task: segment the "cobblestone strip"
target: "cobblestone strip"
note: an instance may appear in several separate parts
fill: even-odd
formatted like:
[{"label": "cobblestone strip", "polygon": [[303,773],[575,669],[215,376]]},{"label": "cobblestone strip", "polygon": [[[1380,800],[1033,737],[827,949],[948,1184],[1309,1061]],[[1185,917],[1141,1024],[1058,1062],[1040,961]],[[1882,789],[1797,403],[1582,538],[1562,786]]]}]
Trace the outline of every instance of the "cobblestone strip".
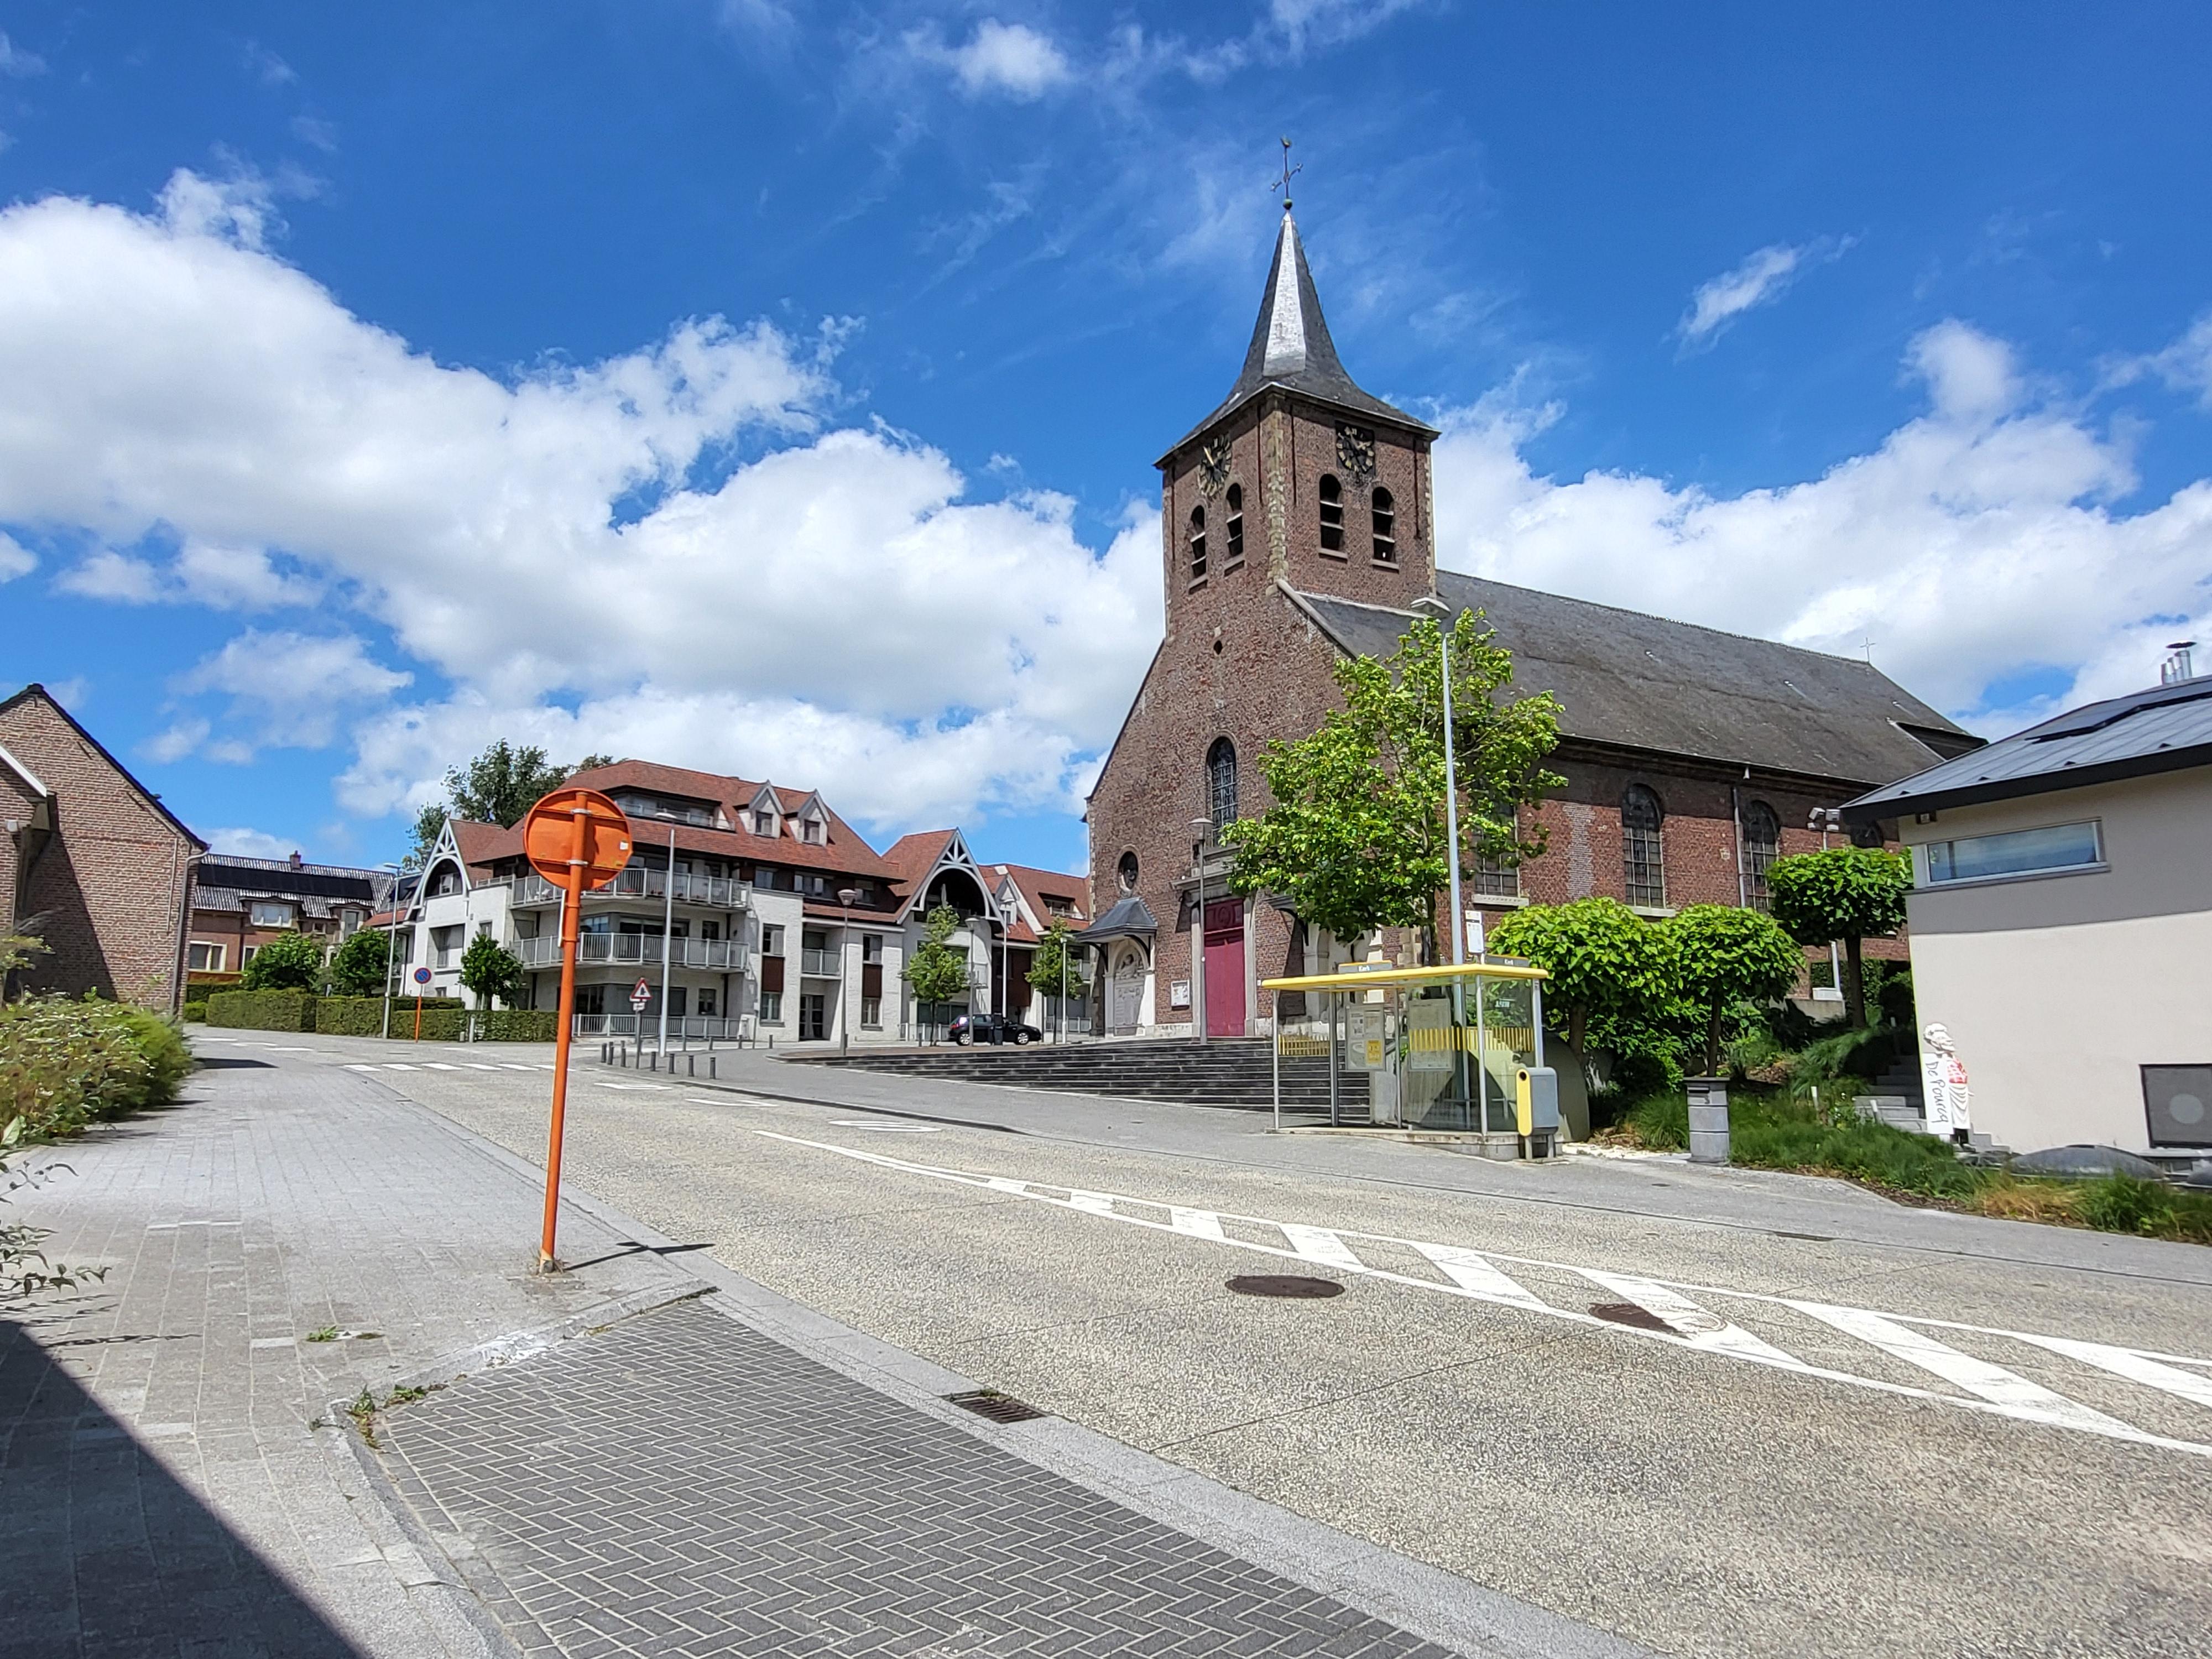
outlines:
[{"label": "cobblestone strip", "polygon": [[386,1436],[404,1460],[410,1495],[459,1532],[529,1617],[518,1638],[580,1659],[607,1654],[1303,1655],[1441,1659],[1449,1651],[1169,1528],[861,1385],[698,1304],[659,1310],[514,1368],[470,1379],[392,1414]]}]

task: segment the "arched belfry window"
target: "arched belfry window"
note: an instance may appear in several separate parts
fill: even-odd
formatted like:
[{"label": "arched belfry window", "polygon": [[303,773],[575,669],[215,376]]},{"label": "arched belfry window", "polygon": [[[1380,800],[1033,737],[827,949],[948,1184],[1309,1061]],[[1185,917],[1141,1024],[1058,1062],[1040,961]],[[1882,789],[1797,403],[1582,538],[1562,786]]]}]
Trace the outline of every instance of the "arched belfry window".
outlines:
[{"label": "arched belfry window", "polygon": [[1393,495],[1388,489],[1377,486],[1371,491],[1370,507],[1372,534],[1372,556],[1376,562],[1395,563],[1397,555],[1395,532],[1395,503]]},{"label": "arched belfry window", "polygon": [[1664,812],[1657,795],[1647,787],[1638,784],[1628,787],[1622,801],[1623,852],[1626,902],[1632,905],[1662,908],[1666,902],[1662,855],[1662,828]]},{"label": "arched belfry window", "polygon": [[1226,737],[1217,738],[1207,751],[1206,760],[1209,810],[1217,831],[1235,822],[1238,816],[1237,758],[1233,744]]},{"label": "arched belfry window", "polygon": [[1768,804],[1754,799],[1743,806],[1741,818],[1746,900],[1753,907],[1765,911],[1770,906],[1766,870],[1780,853],[1780,826],[1778,814]]},{"label": "arched belfry window", "polygon": [[1243,493],[1240,484],[1231,483],[1227,488],[1225,498],[1228,515],[1226,522],[1226,564],[1232,566],[1241,562],[1243,556]]},{"label": "arched belfry window", "polygon": [[1344,516],[1341,489],[1339,480],[1333,475],[1324,475],[1320,478],[1318,485],[1320,545],[1324,551],[1341,551],[1344,545]]},{"label": "arched belfry window", "polygon": [[1204,578],[1207,571],[1207,566],[1205,508],[1201,506],[1193,507],[1189,520],[1188,542],[1189,574],[1193,581]]},{"label": "arched belfry window", "polygon": [[1139,865],[1136,855],[1133,850],[1125,850],[1118,860],[1116,874],[1120,890],[1125,894],[1133,894],[1137,890],[1139,876]]}]

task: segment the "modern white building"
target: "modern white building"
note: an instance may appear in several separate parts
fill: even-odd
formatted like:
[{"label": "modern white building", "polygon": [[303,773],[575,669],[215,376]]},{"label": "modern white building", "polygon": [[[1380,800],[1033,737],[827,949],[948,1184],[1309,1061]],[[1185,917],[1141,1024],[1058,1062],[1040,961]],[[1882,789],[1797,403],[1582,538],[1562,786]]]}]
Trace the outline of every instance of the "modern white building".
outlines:
[{"label": "modern white building", "polygon": [[2206,964],[2212,960],[2212,677],[2191,678],[2185,651],[2158,689],[2092,704],[1861,797],[1842,810],[1850,825],[1896,820],[1915,863],[1915,887],[1908,900],[1910,946],[1925,1066],[1950,1060],[1927,1036],[1938,1025],[1965,1073],[1972,1130],[2021,1153],[2076,1144],[2108,1146],[2178,1163],[2212,1155],[2212,1000],[2206,995]]},{"label": "modern white building", "polygon": [[[635,855],[614,882],[586,896],[581,908],[574,1031],[580,1036],[653,1036],[660,1030],[664,981],[669,1036],[803,1043],[912,1043],[962,1012],[1002,1005],[1013,945],[1028,931],[1017,908],[1000,901],[1006,877],[977,865],[957,829],[907,836],[880,855],[815,793],[629,759],[580,774],[570,781],[609,794],[630,817]],[[529,869],[519,830],[453,819],[446,825],[394,921],[398,983],[414,990],[417,968],[429,970],[424,994],[462,996],[461,961],[474,938],[489,934],[520,958],[527,975],[521,1006],[551,1009],[558,1000],[561,891]],[[923,937],[925,914],[948,903],[962,919],[948,942],[969,958],[969,988],[944,1007],[918,1008],[902,973]]]}]

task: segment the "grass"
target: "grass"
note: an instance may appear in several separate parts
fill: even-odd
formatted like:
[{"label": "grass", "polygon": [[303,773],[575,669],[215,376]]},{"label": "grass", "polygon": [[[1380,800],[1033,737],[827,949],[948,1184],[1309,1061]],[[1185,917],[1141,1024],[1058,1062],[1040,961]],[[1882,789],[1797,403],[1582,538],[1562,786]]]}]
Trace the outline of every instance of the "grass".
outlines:
[{"label": "grass", "polygon": [[[2027,1176],[1963,1162],[1944,1141],[1850,1116],[1849,1097],[1831,1090],[1823,1109],[1781,1091],[1736,1095],[1731,1101],[1731,1161],[1737,1165],[1841,1177],[1905,1202],[1933,1204],[1983,1215],[2212,1245],[2212,1196],[2124,1174],[2080,1181]],[[1687,1145],[1686,1102],[1679,1092],[1650,1095],[1629,1106],[1621,1121],[1627,1138],[1650,1150],[1680,1150]]]},{"label": "grass", "polygon": [[325,1343],[337,1340],[339,1335],[338,1327],[333,1325],[327,1325],[308,1333],[304,1340],[311,1343]]}]

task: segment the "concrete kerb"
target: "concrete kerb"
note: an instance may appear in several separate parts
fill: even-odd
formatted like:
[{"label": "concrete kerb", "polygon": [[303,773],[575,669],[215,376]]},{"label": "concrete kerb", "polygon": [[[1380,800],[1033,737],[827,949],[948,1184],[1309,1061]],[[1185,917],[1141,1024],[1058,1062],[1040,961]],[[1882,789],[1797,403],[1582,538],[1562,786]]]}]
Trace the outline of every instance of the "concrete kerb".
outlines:
[{"label": "concrete kerb", "polygon": [[[975,1382],[791,1300],[708,1257],[696,1259],[698,1279],[717,1292],[705,1305],[884,1395],[1138,1513],[1446,1648],[1478,1659],[1652,1659],[1652,1650],[1308,1519],[1067,1420],[1048,1417],[1015,1425],[995,1425],[950,1404],[945,1396],[975,1389]],[[568,1190],[563,1202],[634,1242],[657,1251],[680,1248],[677,1241],[589,1194]],[[443,1130],[528,1181],[543,1182],[537,1166],[426,1107],[424,1110]],[[579,1316],[586,1329],[607,1322],[601,1313]]]}]

